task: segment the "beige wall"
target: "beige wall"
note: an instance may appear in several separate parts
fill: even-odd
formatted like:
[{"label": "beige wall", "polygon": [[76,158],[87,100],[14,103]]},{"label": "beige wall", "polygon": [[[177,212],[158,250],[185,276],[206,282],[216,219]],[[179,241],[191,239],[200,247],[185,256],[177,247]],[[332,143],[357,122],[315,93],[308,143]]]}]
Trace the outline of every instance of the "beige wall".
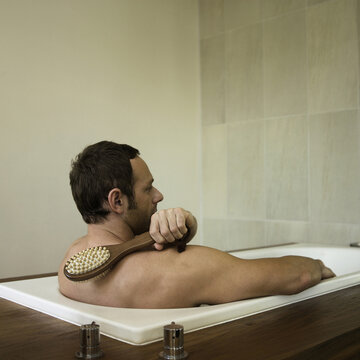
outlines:
[{"label": "beige wall", "polygon": [[0,0],[0,119],[1,123],[0,140],[1,181],[0,192],[1,205],[0,214],[0,278],[11,276],[57,271],[58,264],[68,245],[86,229],[73,203],[68,182],[70,160],[88,144],[105,139],[130,144],[140,149],[155,178],[155,184],[165,195],[163,207],[182,206],[199,215],[199,181],[200,126],[198,46],[198,4],[191,0],[112,0],[61,0]]},{"label": "beige wall", "polygon": [[358,28],[360,4],[355,0],[200,0],[201,71],[202,79],[203,185],[204,244],[230,249],[294,241],[346,244],[360,239],[360,138],[359,113],[359,32]]}]

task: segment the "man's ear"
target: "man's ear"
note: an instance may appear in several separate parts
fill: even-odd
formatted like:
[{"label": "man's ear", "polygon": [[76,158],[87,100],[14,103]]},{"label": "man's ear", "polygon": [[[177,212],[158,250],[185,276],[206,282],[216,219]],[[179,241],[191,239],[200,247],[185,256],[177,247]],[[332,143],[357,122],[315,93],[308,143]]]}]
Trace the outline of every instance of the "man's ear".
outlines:
[{"label": "man's ear", "polygon": [[108,197],[108,203],[111,210],[119,214],[122,214],[125,209],[125,205],[124,200],[125,196],[124,196],[119,188],[114,188],[109,192]]}]

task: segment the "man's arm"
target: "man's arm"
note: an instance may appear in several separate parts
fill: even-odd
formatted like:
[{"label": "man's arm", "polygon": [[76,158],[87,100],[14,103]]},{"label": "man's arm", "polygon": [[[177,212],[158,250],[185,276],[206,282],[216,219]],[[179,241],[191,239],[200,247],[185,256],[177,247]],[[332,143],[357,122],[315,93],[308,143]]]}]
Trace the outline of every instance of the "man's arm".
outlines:
[{"label": "man's arm", "polygon": [[[172,261],[176,269],[171,270],[173,279],[178,276],[177,286],[183,287],[183,294],[188,296],[188,300],[193,306],[204,303],[211,304],[219,304],[244,299],[272,295],[285,295],[297,293],[317,284],[323,279],[334,276],[333,272],[320,261],[304,257],[290,256],[275,258],[248,260],[241,259],[215,249],[197,246],[189,246],[185,252],[179,255]],[[178,291],[174,286],[174,294]]]},{"label": "man's arm", "polygon": [[[303,257],[289,256],[280,258],[248,260],[240,259],[218,250],[206,247],[189,245],[185,251],[179,254],[173,247],[163,251],[152,251],[133,254],[123,260],[117,267],[124,269],[118,274],[131,273],[131,281],[127,281],[126,292],[121,291],[121,296],[127,296],[129,303],[125,306],[139,308],[169,308],[190,307],[202,304],[218,304],[245,299],[270,295],[291,294],[297,293],[318,283],[323,279],[334,276],[331,270],[325,267],[321,261]],[[119,280],[124,279],[123,274]]]},{"label": "man's arm", "polygon": [[196,256],[195,252],[193,257],[200,258],[202,272],[207,272],[209,279],[208,285],[206,282],[200,294],[200,302],[205,302],[213,304],[271,295],[288,295],[297,293],[315,285],[323,279],[334,276],[334,273],[329,269],[325,267],[321,261],[304,257],[292,256],[287,256],[279,258],[266,258],[250,260],[244,260],[216,250],[207,248],[207,250],[199,251],[203,256]]}]

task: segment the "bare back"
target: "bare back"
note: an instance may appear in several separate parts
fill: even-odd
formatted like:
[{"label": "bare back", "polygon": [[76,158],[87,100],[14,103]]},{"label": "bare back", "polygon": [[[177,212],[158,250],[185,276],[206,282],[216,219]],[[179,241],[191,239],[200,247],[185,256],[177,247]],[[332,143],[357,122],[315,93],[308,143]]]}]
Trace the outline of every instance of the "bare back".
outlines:
[{"label": "bare back", "polygon": [[60,266],[59,273],[59,286],[62,294],[74,300],[92,304],[118,307],[147,308],[188,307],[198,305],[191,294],[195,287],[197,266],[190,267],[186,265],[194,252],[198,252],[199,246],[187,246],[187,250],[182,253],[178,253],[175,248],[169,248],[162,251],[150,250],[130,254],[123,259],[109,272],[105,276],[82,282],[72,282],[63,275],[63,267],[67,259],[76,253],[88,247],[97,245],[90,244],[86,239],[79,239],[72,245]]}]

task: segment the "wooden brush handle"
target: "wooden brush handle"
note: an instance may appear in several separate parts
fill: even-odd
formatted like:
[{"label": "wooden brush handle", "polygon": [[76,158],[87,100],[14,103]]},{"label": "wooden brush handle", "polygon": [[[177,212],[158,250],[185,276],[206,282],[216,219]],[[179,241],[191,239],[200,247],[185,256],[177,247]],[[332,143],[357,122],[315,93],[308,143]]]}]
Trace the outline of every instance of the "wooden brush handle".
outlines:
[{"label": "wooden brush handle", "polygon": [[[149,231],[144,233],[136,236],[132,239],[122,244],[121,249],[118,245],[114,245],[114,249],[113,253],[115,257],[119,256],[122,258],[129,254],[145,248],[154,244],[156,242],[151,238]],[[190,236],[190,230],[189,230],[182,239],[176,240],[175,244],[179,253],[185,250],[186,246],[187,240]],[[113,246],[108,246],[109,249]],[[168,244],[171,246],[173,244]]]},{"label": "wooden brush handle", "polygon": [[146,232],[137,236],[130,240],[125,242],[120,245],[111,245],[107,246],[111,252],[112,256],[116,257],[116,258],[120,257],[120,259],[121,259],[127,255],[134,252],[145,248],[155,243],[155,242],[151,237],[149,233],[150,232]]},{"label": "wooden brush handle", "polygon": [[[140,235],[136,236],[132,239],[128,241],[121,244],[111,245],[104,246],[110,251],[110,258],[106,262],[95,269],[82,274],[72,274],[67,271],[64,265],[64,273],[66,277],[70,280],[75,281],[84,281],[100,275],[101,274],[112,267],[122,259],[129,254],[146,248],[150,246],[156,242],[150,237],[149,231]],[[186,246],[187,240],[190,236],[190,229],[187,233],[182,239],[175,241],[179,252],[184,251]]]}]

